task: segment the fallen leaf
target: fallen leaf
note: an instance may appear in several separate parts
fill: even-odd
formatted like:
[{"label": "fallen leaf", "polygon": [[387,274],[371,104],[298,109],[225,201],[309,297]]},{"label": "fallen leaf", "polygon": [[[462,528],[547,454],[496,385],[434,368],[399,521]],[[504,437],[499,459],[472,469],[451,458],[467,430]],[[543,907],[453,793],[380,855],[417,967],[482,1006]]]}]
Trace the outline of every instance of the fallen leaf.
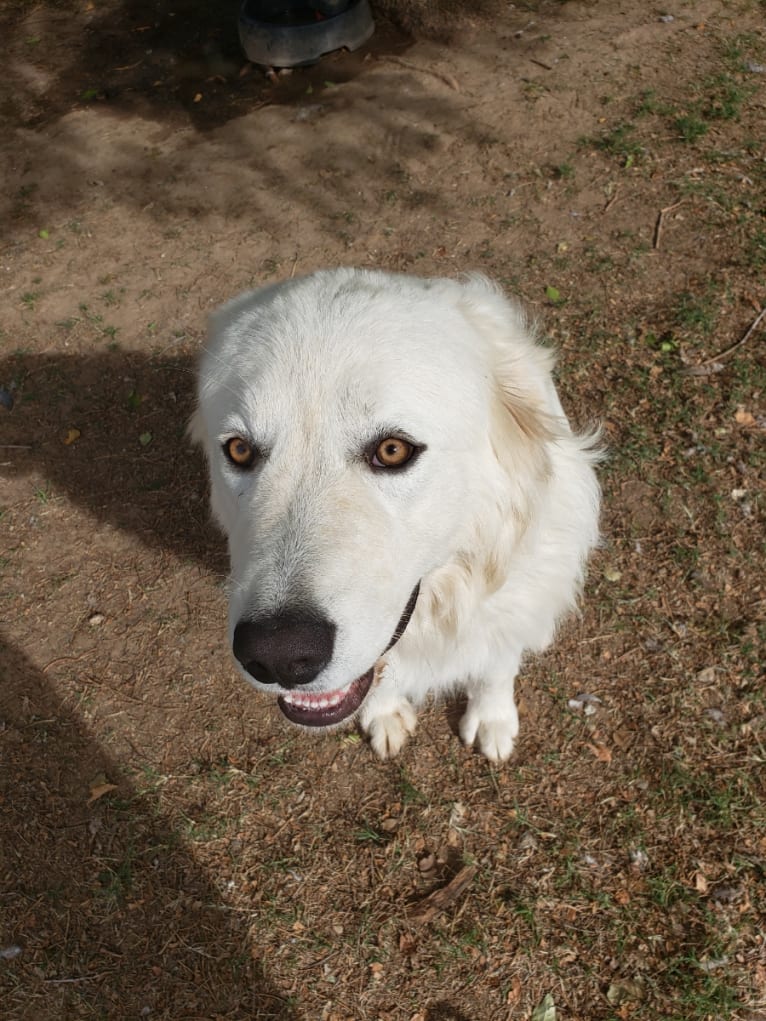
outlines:
[{"label": "fallen leaf", "polygon": [[603,745],[598,744],[588,743],[586,746],[600,762],[610,763],[612,760],[612,754],[609,748]]},{"label": "fallen leaf", "polygon": [[466,809],[464,804],[460,801],[453,803],[448,824],[450,828],[458,828],[465,823],[466,815]]},{"label": "fallen leaf", "polygon": [[91,785],[90,790],[90,796],[87,803],[91,805],[109,793],[118,789],[117,785],[109,783],[96,783]]},{"label": "fallen leaf", "polygon": [[533,851],[537,849],[538,845],[538,841],[533,831],[527,830],[521,836],[518,843],[518,848],[523,851]]},{"label": "fallen leaf", "polygon": [[70,445],[76,442],[80,438],[81,434],[80,430],[73,428],[69,428],[63,440],[64,445]]},{"label": "fallen leaf", "polygon": [[649,867],[649,856],[642,847],[632,847],[630,854],[630,863],[634,868],[642,871]]},{"label": "fallen leaf", "polygon": [[556,1021],[557,1013],[553,997],[550,993],[545,996],[541,1002],[533,1011],[531,1017],[531,1021]]},{"label": "fallen leaf", "polygon": [[602,700],[597,696],[587,693],[580,693],[574,698],[568,700],[567,706],[574,711],[583,711],[587,717],[595,714],[597,710],[597,706],[602,704]]},{"label": "fallen leaf", "polygon": [[726,955],[719,958],[709,958],[698,962],[698,967],[704,972],[708,974],[716,970],[726,967],[729,963],[729,959]]},{"label": "fallen leaf", "polygon": [[193,101],[195,104],[200,102],[203,98],[202,93],[197,92],[199,93],[194,94]]},{"label": "fallen leaf", "polygon": [[512,981],[511,987],[506,996],[506,1003],[509,1005],[514,1005],[520,1001],[522,990],[522,984],[519,976],[515,976]]},{"label": "fallen leaf", "polygon": [[418,867],[421,872],[428,872],[434,869],[436,862],[435,854],[431,853],[425,856],[418,861]]},{"label": "fallen leaf", "polygon": [[447,842],[448,846],[455,848],[461,847],[462,841],[459,830],[450,826],[447,833]]},{"label": "fallen leaf", "polygon": [[741,405],[737,409],[734,417],[737,423],[746,427],[754,427],[756,424],[756,420],[752,413],[748,411]]},{"label": "fallen leaf", "polygon": [[606,995],[608,1002],[613,1005],[621,1004],[627,1002],[640,1002],[644,997],[644,986],[640,980],[626,979],[614,982],[610,985]]}]

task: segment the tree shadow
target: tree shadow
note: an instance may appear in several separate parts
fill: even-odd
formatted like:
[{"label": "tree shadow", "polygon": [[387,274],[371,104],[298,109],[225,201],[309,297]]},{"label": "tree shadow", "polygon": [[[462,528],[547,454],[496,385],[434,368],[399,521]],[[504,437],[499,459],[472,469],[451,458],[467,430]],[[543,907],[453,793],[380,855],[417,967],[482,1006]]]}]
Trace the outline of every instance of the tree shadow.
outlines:
[{"label": "tree shadow", "polygon": [[60,354],[19,354],[0,361],[0,385],[15,396],[13,410],[0,409],[1,474],[9,479],[29,476],[50,494],[63,494],[98,522],[107,523],[136,536],[143,544],[174,554],[184,560],[197,560],[214,573],[224,574],[227,568],[224,542],[209,522],[205,466],[202,457],[186,436],[186,427],[194,402],[194,359],[189,351],[153,356],[114,349],[84,356]]},{"label": "tree shadow", "polygon": [[229,910],[218,890],[195,861],[153,795],[137,791],[120,772],[120,768],[90,736],[82,722],[62,705],[43,674],[20,653],[0,641],[0,824],[4,862],[0,882],[0,999],[6,1019],[146,1017],[176,1021],[183,1016],[298,1021],[290,1002],[270,985],[251,935],[256,914]]},{"label": "tree shadow", "polygon": [[9,71],[19,88],[10,93],[1,112],[35,129],[49,124],[75,109],[107,105],[115,112],[142,114],[174,124],[192,123],[200,132],[215,128],[261,104],[292,104],[329,78],[338,84],[358,76],[368,56],[402,52],[412,40],[388,18],[379,19],[372,39],[356,52],[337,51],[311,67],[292,70],[289,74],[267,76],[262,68],[252,68],[240,46],[237,23],[239,0],[213,4],[200,0],[114,0],[92,6],[49,0],[33,6],[11,4],[0,18],[0,29],[14,55]]},{"label": "tree shadow", "polygon": [[[427,59],[404,69],[397,61],[413,40],[388,17],[376,17],[376,31],[369,43],[354,53],[338,52],[309,67],[269,78],[246,62],[238,43],[234,0],[222,7],[199,0],[116,0],[96,5],[71,5],[65,0],[51,0],[28,7],[23,0],[0,18],[0,32],[8,43],[7,80],[11,86],[0,104],[0,126],[17,141],[1,172],[8,178],[0,208],[11,223],[26,224],[92,201],[95,195],[161,218],[216,212],[236,220],[246,208],[250,220],[278,236],[284,228],[280,207],[284,202],[311,215],[339,216],[365,209],[349,182],[382,180],[406,173],[401,164],[442,142],[440,136],[459,137],[462,144],[483,145],[487,132],[455,82],[432,70]],[[445,203],[435,182],[410,189],[403,184],[399,196],[439,212]],[[477,15],[467,0],[442,0],[433,5],[443,21]],[[372,89],[352,96],[339,86],[363,75],[377,67]],[[262,107],[284,108],[284,113],[255,118],[244,116]],[[478,5],[485,19],[497,0],[486,0]],[[390,3],[385,9],[406,9],[406,4]],[[558,17],[554,5],[545,17]]]}]

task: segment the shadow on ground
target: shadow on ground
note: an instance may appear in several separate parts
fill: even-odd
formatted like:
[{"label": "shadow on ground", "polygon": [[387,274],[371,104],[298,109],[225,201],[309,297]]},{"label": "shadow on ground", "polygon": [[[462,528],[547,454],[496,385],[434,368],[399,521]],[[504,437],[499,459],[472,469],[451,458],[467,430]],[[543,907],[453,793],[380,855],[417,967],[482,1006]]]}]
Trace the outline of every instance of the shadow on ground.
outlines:
[{"label": "shadow on ground", "polygon": [[3,835],[2,886],[0,890],[0,998],[5,1016],[20,1019],[118,1017],[149,1018],[210,1017],[296,1021],[291,1005],[270,986],[249,931],[257,918],[228,910],[211,878],[197,865],[176,829],[164,818],[152,795],[136,791],[121,775],[119,766],[95,743],[77,717],[62,705],[45,678],[23,655],[0,642],[0,829]]},{"label": "shadow on ground", "polygon": [[15,397],[12,410],[0,409],[1,477],[29,476],[52,497],[62,494],[96,520],[135,535],[144,545],[168,551],[185,560],[197,560],[219,575],[226,571],[224,543],[210,525],[203,458],[186,437],[186,425],[194,400],[194,361],[190,353],[152,357],[144,354],[113,351],[85,356],[19,354],[0,362],[0,385]]},{"label": "shadow on ground", "polygon": [[267,77],[264,69],[250,66],[240,46],[237,24],[238,0],[215,4],[199,0],[158,1],[124,0],[84,5],[51,0],[37,5],[21,1],[0,14],[0,30],[15,54],[9,71],[21,87],[10,94],[0,112],[33,128],[48,124],[77,107],[108,105],[114,111],[141,113],[176,123],[190,122],[203,131],[220,125],[259,104],[292,103],[329,78],[338,84],[356,77],[370,56],[404,51],[411,40],[387,18],[379,19],[372,40],[353,54],[343,51],[325,57],[318,65],[278,77]]}]

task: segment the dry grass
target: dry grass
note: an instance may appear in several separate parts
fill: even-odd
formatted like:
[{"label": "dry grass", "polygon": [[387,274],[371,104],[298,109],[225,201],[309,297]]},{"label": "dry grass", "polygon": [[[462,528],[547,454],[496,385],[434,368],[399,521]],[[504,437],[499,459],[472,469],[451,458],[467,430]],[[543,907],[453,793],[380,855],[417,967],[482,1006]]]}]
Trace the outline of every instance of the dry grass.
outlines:
[{"label": "dry grass", "polygon": [[[679,5],[676,26],[657,23],[642,3],[604,3],[520,5],[488,34],[478,20],[449,51],[427,41],[409,51],[406,62],[331,63],[292,80],[289,103],[258,109],[273,87],[254,78],[190,78],[156,48],[120,99],[78,100],[96,66],[108,83],[116,57],[99,66],[86,10],[66,14],[66,24],[86,33],[88,60],[56,48],[37,7],[21,5],[10,20],[14,68],[28,67],[11,107],[4,108],[7,231],[0,385],[16,395],[12,413],[1,408],[0,605],[6,646],[0,653],[0,1004],[7,1019],[320,1019],[324,1021],[553,1021],[623,1021],[762,1021],[766,1016],[766,874],[763,491],[766,371],[761,310],[766,305],[763,110],[766,46],[757,3]],[[564,399],[578,420],[602,419],[612,455],[603,472],[605,544],[594,560],[582,614],[522,676],[522,740],[510,765],[497,771],[457,742],[452,707],[431,707],[401,759],[381,766],[354,733],[307,740],[235,679],[223,644],[225,551],[207,524],[202,465],[182,439],[205,310],[243,285],[320,264],[354,261],[435,274],[480,267],[528,299],[558,345]],[[108,45],[151,49],[148,12],[126,4]],[[29,85],[39,36],[63,87]],[[69,135],[88,139],[89,172],[70,163]],[[378,121],[367,96],[388,97]]]}]

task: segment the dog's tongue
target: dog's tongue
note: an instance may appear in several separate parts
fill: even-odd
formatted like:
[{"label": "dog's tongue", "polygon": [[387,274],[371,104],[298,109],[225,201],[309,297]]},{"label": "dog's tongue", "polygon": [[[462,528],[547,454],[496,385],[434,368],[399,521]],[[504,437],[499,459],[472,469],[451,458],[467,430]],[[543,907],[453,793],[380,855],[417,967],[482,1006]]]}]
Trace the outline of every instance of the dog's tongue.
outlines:
[{"label": "dog's tongue", "polygon": [[289,694],[280,696],[277,701],[279,709],[293,723],[309,727],[326,727],[338,724],[356,712],[364,700],[372,684],[374,673],[374,668],[352,683],[348,688],[338,691],[326,693],[318,693],[291,691]]}]

